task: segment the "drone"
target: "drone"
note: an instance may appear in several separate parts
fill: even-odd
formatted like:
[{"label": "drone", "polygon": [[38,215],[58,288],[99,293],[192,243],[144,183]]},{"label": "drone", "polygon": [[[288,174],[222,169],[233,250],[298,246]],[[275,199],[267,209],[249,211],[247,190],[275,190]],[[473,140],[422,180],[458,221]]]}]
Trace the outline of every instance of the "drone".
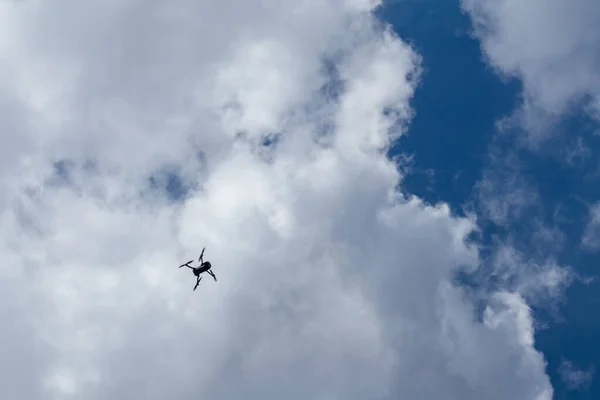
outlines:
[{"label": "drone", "polygon": [[199,266],[195,267],[188,265],[195,260],[191,260],[186,263],[179,266],[179,268],[186,266],[192,270],[197,279],[196,284],[193,290],[195,291],[198,286],[200,281],[202,278],[200,275],[205,272],[209,273],[213,277],[216,282],[217,280],[215,274],[211,271],[212,264],[208,261],[204,261],[203,256],[205,249],[204,247],[198,260],[201,264]]}]

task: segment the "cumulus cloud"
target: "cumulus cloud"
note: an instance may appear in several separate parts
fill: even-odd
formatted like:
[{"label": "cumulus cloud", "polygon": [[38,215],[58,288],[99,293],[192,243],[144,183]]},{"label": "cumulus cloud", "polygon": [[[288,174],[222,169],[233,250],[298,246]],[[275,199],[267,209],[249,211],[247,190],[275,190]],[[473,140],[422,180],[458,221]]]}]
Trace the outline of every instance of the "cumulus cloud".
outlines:
[{"label": "cumulus cloud", "polygon": [[[32,399],[197,398],[306,398],[551,399],[552,392],[542,355],[534,349],[533,320],[526,300],[516,290],[493,292],[480,319],[470,298],[451,282],[458,268],[476,269],[479,261],[477,249],[465,244],[465,238],[475,227],[473,220],[454,217],[446,205],[432,207],[395,191],[402,177],[385,154],[392,140],[405,130],[412,114],[409,104],[419,74],[419,56],[370,14],[377,2],[365,0],[271,1],[71,1],[0,2],[0,112],[3,121],[0,184],[0,284],[3,357],[0,361],[0,381],[6,398]],[[175,266],[196,256],[204,245],[219,282],[205,278],[195,293],[192,273]],[[175,174],[182,187],[174,202],[161,184]]]},{"label": "cumulus cloud", "polygon": [[597,72],[600,67],[600,58],[597,50],[600,45],[600,30],[597,23],[600,17],[600,4],[593,0],[535,0],[531,1],[507,0],[461,0],[462,7],[472,17],[476,35],[481,41],[484,54],[491,65],[504,76],[513,76],[523,80],[523,106],[514,116],[514,120],[528,130],[532,138],[543,138],[552,128],[557,119],[569,113],[573,106],[584,104],[583,110],[596,119],[599,114],[600,94],[600,77]]}]

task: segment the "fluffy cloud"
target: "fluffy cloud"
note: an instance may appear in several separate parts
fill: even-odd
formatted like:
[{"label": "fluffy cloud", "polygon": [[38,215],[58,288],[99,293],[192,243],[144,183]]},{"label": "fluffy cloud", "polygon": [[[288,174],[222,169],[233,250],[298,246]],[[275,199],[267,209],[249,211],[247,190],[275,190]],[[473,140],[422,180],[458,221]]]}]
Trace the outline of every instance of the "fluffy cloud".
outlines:
[{"label": "fluffy cloud", "polygon": [[504,75],[515,76],[521,79],[524,87],[524,105],[514,117],[536,137],[543,136],[557,119],[570,111],[571,106],[583,101],[586,109],[594,117],[599,116],[600,92],[600,78],[597,72],[600,67],[600,58],[597,50],[600,45],[600,30],[597,23],[600,17],[600,4],[593,0],[534,0],[530,1],[508,0],[461,0],[462,6],[472,17],[477,35],[481,40],[484,53],[491,65]]},{"label": "fluffy cloud", "polygon": [[[430,207],[396,192],[401,176],[384,151],[411,119],[409,101],[415,88],[420,57],[369,14],[376,2],[364,0],[274,1],[103,1],[3,2],[0,6],[0,40],[2,143],[0,238],[2,347],[0,383],[7,398],[33,399],[194,398],[307,398],[550,399],[552,392],[541,355],[534,348],[531,311],[518,291],[493,293],[479,318],[473,300],[451,283],[458,268],[476,269],[479,254],[463,240],[475,227],[473,221],[452,216],[447,206]],[[196,256],[204,245],[219,282],[205,278],[195,293],[192,273],[175,266]],[[169,175],[177,175],[184,191],[173,202],[161,185]]]}]

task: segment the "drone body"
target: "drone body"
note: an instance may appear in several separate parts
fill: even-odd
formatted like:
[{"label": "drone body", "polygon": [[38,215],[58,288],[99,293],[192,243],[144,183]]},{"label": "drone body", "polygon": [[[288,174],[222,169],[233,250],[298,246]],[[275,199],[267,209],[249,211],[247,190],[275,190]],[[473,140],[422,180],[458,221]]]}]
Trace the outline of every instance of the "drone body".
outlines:
[{"label": "drone body", "polygon": [[200,266],[194,267],[188,265],[194,261],[192,259],[186,263],[179,266],[179,268],[185,266],[191,269],[194,275],[197,279],[196,284],[193,290],[195,291],[198,286],[200,281],[202,278],[200,275],[205,272],[209,273],[213,277],[216,282],[217,280],[215,274],[211,271],[212,266],[209,261],[203,261],[203,255],[205,248],[203,248],[202,252],[199,258]]}]

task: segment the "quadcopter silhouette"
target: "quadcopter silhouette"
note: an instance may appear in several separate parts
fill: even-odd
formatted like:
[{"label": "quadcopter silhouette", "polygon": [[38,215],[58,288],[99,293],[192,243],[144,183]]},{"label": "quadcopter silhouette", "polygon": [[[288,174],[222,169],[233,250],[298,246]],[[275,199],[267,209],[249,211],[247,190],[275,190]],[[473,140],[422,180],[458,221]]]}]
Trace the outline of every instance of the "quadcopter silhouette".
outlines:
[{"label": "quadcopter silhouette", "polygon": [[209,273],[213,277],[216,282],[217,280],[215,274],[211,271],[212,266],[210,262],[203,260],[203,256],[205,249],[204,247],[198,260],[201,264],[199,266],[195,267],[188,265],[195,260],[191,260],[186,263],[179,266],[179,268],[186,266],[186,267],[190,268],[197,279],[196,284],[193,290],[195,291],[198,286],[200,281],[202,278],[200,275],[205,272]]}]

